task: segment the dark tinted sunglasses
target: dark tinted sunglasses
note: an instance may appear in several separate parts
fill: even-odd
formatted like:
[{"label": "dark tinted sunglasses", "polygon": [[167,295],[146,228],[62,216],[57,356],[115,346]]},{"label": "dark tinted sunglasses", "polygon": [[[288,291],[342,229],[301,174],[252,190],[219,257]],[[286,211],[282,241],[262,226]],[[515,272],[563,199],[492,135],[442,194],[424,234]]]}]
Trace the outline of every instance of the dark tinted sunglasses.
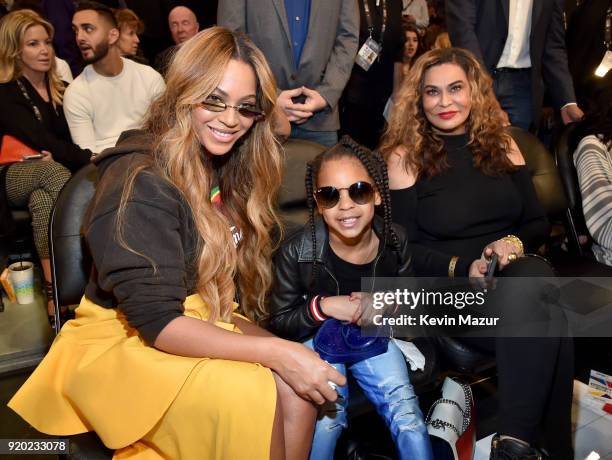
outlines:
[{"label": "dark tinted sunglasses", "polygon": [[348,190],[349,196],[353,202],[359,205],[367,204],[373,199],[374,193],[374,189],[372,185],[366,182],[359,181],[351,185],[347,188],[338,188],[331,186],[322,187],[317,189],[314,193],[318,205],[324,208],[332,208],[337,205],[340,199],[340,191],[344,190]]},{"label": "dark tinted sunglasses", "polygon": [[236,110],[239,114],[241,116],[246,118],[258,120],[264,118],[264,113],[256,108],[256,106],[252,104],[241,104],[237,106],[233,106],[226,103],[222,101],[214,99],[207,99],[202,102],[198,105],[209,111],[219,113],[224,111],[230,108]]}]

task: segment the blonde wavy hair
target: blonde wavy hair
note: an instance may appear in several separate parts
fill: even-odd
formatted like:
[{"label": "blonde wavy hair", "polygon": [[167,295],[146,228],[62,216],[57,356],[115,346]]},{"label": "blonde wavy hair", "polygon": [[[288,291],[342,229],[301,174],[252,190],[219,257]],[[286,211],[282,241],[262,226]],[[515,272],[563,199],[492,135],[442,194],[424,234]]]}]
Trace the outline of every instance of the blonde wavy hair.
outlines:
[{"label": "blonde wavy hair", "polygon": [[439,174],[448,168],[448,162],[441,134],[437,134],[425,115],[422,102],[425,75],[432,67],[447,63],[455,64],[462,68],[467,77],[471,92],[471,110],[467,122],[466,132],[469,136],[469,145],[474,157],[474,165],[488,175],[495,176],[515,169],[507,156],[511,145],[511,139],[505,130],[502,110],[493,92],[492,81],[473,54],[466,50],[458,48],[443,48],[429,51],[418,58],[402,82],[389,122],[381,142],[380,149],[386,160],[398,149],[405,149],[404,166],[406,171],[412,170],[417,177],[431,177]]},{"label": "blonde wavy hair", "polygon": [[[209,321],[213,322],[219,319],[229,321],[237,284],[239,289],[241,309],[251,320],[257,320],[266,314],[265,300],[272,282],[271,258],[273,247],[270,231],[281,226],[276,210],[277,195],[281,182],[283,162],[280,147],[272,132],[271,121],[276,99],[276,86],[274,78],[265,58],[246,35],[232,32],[220,27],[212,27],[201,32],[183,44],[173,58],[167,74],[167,89],[151,106],[145,129],[153,135],[153,153],[154,171],[176,188],[184,198],[191,211],[200,242],[197,252],[197,291],[209,306],[210,312]],[[210,196],[214,178],[213,160],[203,149],[192,126],[192,112],[195,106],[211,94],[220,83],[230,60],[242,61],[253,69],[257,82],[257,107],[265,113],[263,120],[257,121],[215,168],[218,177],[223,207],[222,212],[211,205]],[[122,228],[125,209],[136,175],[147,166],[131,171],[124,189],[118,214],[118,227]],[[244,237],[236,249],[229,225],[238,225]]]},{"label": "blonde wavy hair", "polygon": [[[16,80],[22,76],[22,67],[19,57],[24,44],[24,39],[26,31],[31,27],[36,26],[43,26],[52,41],[54,34],[54,29],[52,25],[38,14],[32,10],[25,9],[12,12],[7,15],[0,20],[0,83],[6,83]],[[47,73],[47,78],[49,82],[50,96],[56,104],[61,104],[65,88],[56,71],[54,51],[51,56],[51,67]]]}]

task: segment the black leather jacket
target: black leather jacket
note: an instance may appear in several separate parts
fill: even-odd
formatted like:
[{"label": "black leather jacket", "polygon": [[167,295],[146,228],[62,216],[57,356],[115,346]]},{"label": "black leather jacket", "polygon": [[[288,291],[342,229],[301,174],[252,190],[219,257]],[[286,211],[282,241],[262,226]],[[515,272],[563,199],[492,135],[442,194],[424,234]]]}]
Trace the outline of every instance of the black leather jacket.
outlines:
[{"label": "black leather jacket", "polygon": [[[316,243],[318,267],[317,277],[311,288],[310,283],[314,257],[310,225],[306,225],[303,230],[290,237],[279,250],[274,259],[275,280],[269,303],[270,314],[269,329],[281,337],[297,341],[302,341],[313,335],[322,323],[314,318],[309,308],[309,301],[316,295],[339,295],[339,286],[329,262],[328,230],[322,219],[317,219],[315,225]],[[393,228],[399,239],[400,245],[399,254],[390,241],[384,241],[381,249],[374,260],[372,277],[383,274],[387,276],[413,276],[412,258],[408,243],[402,229],[394,224]],[[377,215],[373,222],[373,230],[381,238],[383,222]]]}]

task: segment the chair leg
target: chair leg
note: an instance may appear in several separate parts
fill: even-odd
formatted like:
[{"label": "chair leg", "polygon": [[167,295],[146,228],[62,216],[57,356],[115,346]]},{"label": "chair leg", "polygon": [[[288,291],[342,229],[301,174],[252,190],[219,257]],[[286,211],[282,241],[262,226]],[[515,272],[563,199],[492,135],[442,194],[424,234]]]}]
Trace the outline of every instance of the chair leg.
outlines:
[{"label": "chair leg", "polygon": [[583,251],[582,247],[580,243],[579,237],[570,209],[567,209],[566,212],[566,228],[570,245],[575,253],[580,256],[583,256]]}]

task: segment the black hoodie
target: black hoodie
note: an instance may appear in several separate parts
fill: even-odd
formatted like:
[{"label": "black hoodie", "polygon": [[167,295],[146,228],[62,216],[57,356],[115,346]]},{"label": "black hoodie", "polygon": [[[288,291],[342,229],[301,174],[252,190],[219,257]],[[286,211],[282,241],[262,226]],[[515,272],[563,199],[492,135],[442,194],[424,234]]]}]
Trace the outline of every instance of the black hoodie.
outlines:
[{"label": "black hoodie", "polygon": [[[106,150],[94,160],[99,170],[100,178],[84,224],[85,237],[93,259],[93,271],[84,295],[94,303],[107,308],[117,308],[125,315],[130,326],[136,328],[148,343],[153,344],[157,336],[168,323],[183,314],[183,300],[194,292],[196,269],[194,265],[196,248],[198,242],[190,210],[178,191],[156,173],[150,153],[151,138],[141,131],[131,130],[122,134],[115,148]],[[145,170],[137,175],[126,209],[123,227],[123,236],[131,251],[125,248],[118,240],[117,213],[124,185],[130,171],[141,165],[147,166]]]}]

